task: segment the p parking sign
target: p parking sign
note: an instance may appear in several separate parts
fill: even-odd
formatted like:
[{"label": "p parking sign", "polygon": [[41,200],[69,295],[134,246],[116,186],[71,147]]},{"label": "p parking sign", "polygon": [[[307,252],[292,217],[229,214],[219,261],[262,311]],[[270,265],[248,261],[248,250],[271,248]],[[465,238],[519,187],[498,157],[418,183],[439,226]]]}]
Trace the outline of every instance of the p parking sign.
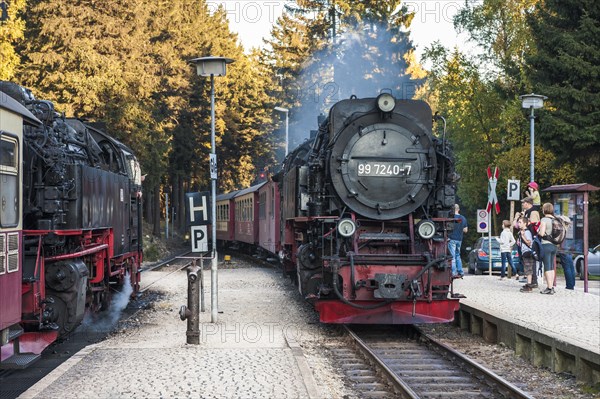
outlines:
[{"label": "p parking sign", "polygon": [[507,191],[507,200],[512,201],[519,201],[520,199],[520,180],[510,180],[509,178],[508,182]]}]

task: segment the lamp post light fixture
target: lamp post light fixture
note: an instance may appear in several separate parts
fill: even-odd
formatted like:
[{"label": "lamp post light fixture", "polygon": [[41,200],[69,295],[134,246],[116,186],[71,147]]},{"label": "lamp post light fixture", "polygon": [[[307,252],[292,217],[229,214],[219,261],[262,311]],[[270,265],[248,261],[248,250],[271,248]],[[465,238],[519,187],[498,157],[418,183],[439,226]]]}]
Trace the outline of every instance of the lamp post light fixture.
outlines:
[{"label": "lamp post light fixture", "polygon": [[196,58],[188,61],[196,66],[197,75],[205,77],[211,76],[211,142],[210,165],[211,187],[211,206],[212,248],[211,271],[211,322],[216,323],[218,312],[218,298],[217,289],[218,281],[217,277],[218,267],[218,259],[216,243],[216,197],[217,175],[217,162],[215,138],[215,114],[214,91],[214,76],[226,76],[226,65],[234,62],[234,60],[222,57],[209,56]]},{"label": "lamp post light fixture", "polygon": [[543,107],[544,101],[548,98],[545,96],[532,93],[528,94],[519,96],[519,98],[522,102],[522,107],[526,109],[528,108],[531,110],[529,118],[530,120],[530,182],[533,182],[535,180],[534,175],[534,167],[535,163],[534,158],[534,120],[535,118],[534,113],[534,109],[538,109]]},{"label": "lamp post light fixture", "polygon": [[289,155],[288,154],[289,136],[289,110],[290,109],[278,106],[274,108],[274,110],[280,112],[285,113],[285,156]]}]

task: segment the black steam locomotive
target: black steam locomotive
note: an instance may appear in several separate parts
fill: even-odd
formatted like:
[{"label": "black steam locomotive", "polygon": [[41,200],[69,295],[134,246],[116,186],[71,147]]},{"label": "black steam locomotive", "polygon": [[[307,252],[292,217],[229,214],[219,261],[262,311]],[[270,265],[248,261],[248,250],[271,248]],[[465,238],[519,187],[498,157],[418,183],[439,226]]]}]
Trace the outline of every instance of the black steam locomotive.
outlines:
[{"label": "black steam locomotive", "polygon": [[424,101],[398,100],[387,92],[375,98],[352,98],[338,102],[332,108],[313,139],[304,143],[287,157],[281,175],[274,177],[279,180],[281,197],[281,256],[287,269],[297,275],[300,292],[318,309],[322,322],[339,323],[368,323],[403,324],[451,321],[458,306],[458,300],[453,298],[451,268],[447,252],[447,232],[452,229],[456,176],[450,149],[445,141],[432,135],[432,115],[430,107]]},{"label": "black steam locomotive", "polygon": [[2,181],[2,202],[8,205],[0,215],[0,247],[4,241],[10,242],[0,250],[0,282],[3,294],[0,314],[13,314],[12,318],[0,318],[2,356],[0,360],[0,367],[23,367],[30,363],[44,348],[59,337],[73,331],[82,321],[86,311],[95,312],[108,307],[112,293],[127,284],[137,291],[139,284],[139,269],[142,261],[141,228],[141,170],[133,153],[128,147],[89,124],[75,118],[67,118],[55,111],[53,103],[35,98],[29,90],[10,82],[0,82],[0,94],[6,104],[2,110],[7,125],[0,130],[1,148],[5,150],[0,171],[11,177]]}]

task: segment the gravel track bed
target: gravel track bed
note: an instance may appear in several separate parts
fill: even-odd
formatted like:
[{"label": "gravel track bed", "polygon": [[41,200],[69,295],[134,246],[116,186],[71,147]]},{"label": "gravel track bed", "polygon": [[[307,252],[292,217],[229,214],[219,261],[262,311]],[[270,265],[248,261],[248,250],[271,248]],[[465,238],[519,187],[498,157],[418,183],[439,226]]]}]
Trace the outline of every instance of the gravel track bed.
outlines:
[{"label": "gravel track bed", "polygon": [[576,382],[575,376],[565,373],[556,373],[544,368],[534,366],[527,361],[517,356],[513,350],[501,344],[489,344],[479,337],[450,324],[443,324],[427,325],[419,325],[427,333],[433,337],[450,346],[491,370],[508,381],[516,385],[529,394],[537,398],[568,399],[600,399],[600,391]]}]

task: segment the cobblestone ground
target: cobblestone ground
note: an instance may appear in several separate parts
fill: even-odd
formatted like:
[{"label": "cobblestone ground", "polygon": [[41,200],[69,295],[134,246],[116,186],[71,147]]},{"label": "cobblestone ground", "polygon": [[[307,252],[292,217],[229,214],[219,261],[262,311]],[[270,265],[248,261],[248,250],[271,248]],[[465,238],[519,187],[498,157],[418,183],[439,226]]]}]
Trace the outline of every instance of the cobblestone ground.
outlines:
[{"label": "cobblestone ground", "polygon": [[[152,272],[143,277],[144,281],[156,281],[151,288],[160,293],[158,301],[121,325],[120,330],[109,339],[90,348],[59,370],[28,391],[23,397],[52,398],[265,398],[349,397],[340,378],[323,353],[314,349],[338,330],[319,325],[315,312],[291,288],[278,270],[263,268],[244,268],[242,263],[226,265],[219,272],[219,307],[218,324],[210,323],[210,286],[206,289],[206,312],[200,315],[200,345],[186,345],[186,323],[179,320],[179,307],[187,302],[187,284],[186,273]],[[294,350],[294,346],[311,348],[306,355]],[[210,271],[205,271],[205,287],[210,285]],[[312,376],[326,376],[316,382]],[[166,278],[157,281],[161,274]]]}]

